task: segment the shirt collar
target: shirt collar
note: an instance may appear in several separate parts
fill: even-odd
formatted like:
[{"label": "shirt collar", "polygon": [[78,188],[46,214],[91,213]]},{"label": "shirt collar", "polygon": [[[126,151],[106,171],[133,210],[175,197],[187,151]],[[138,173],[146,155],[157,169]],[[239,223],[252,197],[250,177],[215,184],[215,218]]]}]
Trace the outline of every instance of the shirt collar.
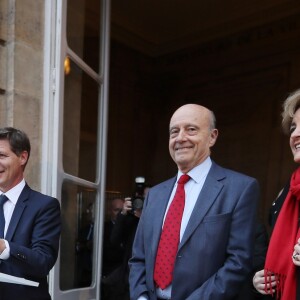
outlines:
[{"label": "shirt collar", "polygon": [[[210,156],[208,156],[204,161],[195,167],[187,173],[196,183],[199,183],[200,180],[207,175],[212,165],[212,162]],[[179,169],[177,177],[177,182],[180,177],[180,176],[184,174]]]},{"label": "shirt collar", "polygon": [[[10,201],[14,204],[16,204],[19,197],[25,185],[25,181],[24,178],[23,178],[20,183],[19,183],[11,189],[5,193],[4,193]],[[1,195],[3,194],[0,190]]]}]

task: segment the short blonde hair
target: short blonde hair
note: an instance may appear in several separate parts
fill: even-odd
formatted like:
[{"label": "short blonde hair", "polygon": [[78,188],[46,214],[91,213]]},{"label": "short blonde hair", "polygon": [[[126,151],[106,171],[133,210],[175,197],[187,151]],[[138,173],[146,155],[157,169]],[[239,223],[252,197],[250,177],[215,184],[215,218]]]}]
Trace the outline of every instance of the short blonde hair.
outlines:
[{"label": "short blonde hair", "polygon": [[300,108],[300,88],[289,95],[287,99],[285,100],[283,104],[282,121],[282,126],[284,133],[289,135],[290,133],[290,128],[292,121],[293,118],[298,108]]}]

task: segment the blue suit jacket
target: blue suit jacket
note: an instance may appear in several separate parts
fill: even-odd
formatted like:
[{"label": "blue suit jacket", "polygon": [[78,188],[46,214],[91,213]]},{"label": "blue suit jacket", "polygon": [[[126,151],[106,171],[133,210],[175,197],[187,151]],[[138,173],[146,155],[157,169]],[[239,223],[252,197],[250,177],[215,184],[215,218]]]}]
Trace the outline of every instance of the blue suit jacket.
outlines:
[{"label": "blue suit jacket", "polygon": [[40,282],[39,287],[31,287],[23,285],[0,283],[0,300],[11,300],[15,299],[30,300],[49,300],[50,296],[48,291],[47,276],[49,272],[56,262],[59,246],[59,240],[61,227],[60,206],[57,199],[47,196],[33,190],[26,184],[17,202],[5,237],[8,242],[10,247],[10,259],[0,261],[0,272]]},{"label": "blue suit jacket", "polygon": [[[221,167],[213,163],[199,196],[179,246],[174,271],[172,285],[172,300],[214,300],[233,299],[238,292],[241,284],[251,269],[252,252],[254,243],[255,218],[259,192],[258,182],[253,178]],[[153,279],[154,264],[164,216],[168,201],[176,179],[175,177],[152,188],[149,192],[144,204],[143,213],[137,231],[133,247],[133,255],[130,261],[130,287],[131,299],[135,300],[143,294],[152,300],[156,299],[156,288]]]}]

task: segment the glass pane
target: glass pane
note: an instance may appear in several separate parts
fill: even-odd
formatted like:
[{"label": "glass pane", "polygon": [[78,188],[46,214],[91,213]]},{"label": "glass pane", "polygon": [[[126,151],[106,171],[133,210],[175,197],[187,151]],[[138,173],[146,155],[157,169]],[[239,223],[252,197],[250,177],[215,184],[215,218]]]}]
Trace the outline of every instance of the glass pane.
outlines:
[{"label": "glass pane", "polygon": [[64,181],[62,188],[62,198],[63,200],[61,205],[62,215],[62,227],[60,253],[60,289],[65,290],[83,287],[91,286],[94,272],[93,267],[94,266],[93,259],[94,215],[94,208],[97,193],[96,190],[88,189],[77,185],[68,181]]},{"label": "glass pane", "polygon": [[100,5],[101,1],[73,0],[68,2],[67,15],[67,41],[70,48],[80,57],[92,68],[99,74],[99,57],[101,57],[100,48],[100,26],[101,22]]},{"label": "glass pane", "polygon": [[65,172],[80,178],[95,182],[96,178],[97,154],[98,110],[98,100],[99,88],[98,84],[74,63],[70,59],[70,65],[69,69],[65,68],[70,72],[65,72],[64,116],[63,141],[63,166]]}]

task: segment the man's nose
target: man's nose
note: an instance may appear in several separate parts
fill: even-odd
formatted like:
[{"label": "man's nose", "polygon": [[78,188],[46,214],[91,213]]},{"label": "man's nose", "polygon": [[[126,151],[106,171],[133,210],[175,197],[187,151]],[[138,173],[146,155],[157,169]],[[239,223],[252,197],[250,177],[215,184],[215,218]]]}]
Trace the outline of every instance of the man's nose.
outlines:
[{"label": "man's nose", "polygon": [[184,130],[180,130],[176,138],[176,141],[181,141],[186,139],[186,134]]}]

